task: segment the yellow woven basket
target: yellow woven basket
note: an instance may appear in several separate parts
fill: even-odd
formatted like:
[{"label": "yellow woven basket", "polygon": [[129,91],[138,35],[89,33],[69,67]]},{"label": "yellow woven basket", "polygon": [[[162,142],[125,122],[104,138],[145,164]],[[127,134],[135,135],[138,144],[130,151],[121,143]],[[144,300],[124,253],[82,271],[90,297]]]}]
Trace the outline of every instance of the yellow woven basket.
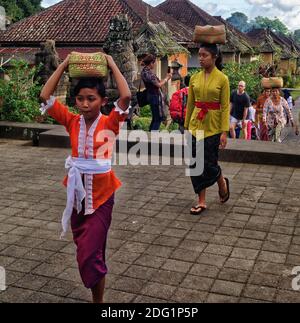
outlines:
[{"label": "yellow woven basket", "polygon": [[100,52],[94,53],[86,53],[72,52],[70,56],[69,63],[69,73],[71,78],[97,77],[106,77],[108,73],[108,69],[107,62],[106,58],[104,54]]}]

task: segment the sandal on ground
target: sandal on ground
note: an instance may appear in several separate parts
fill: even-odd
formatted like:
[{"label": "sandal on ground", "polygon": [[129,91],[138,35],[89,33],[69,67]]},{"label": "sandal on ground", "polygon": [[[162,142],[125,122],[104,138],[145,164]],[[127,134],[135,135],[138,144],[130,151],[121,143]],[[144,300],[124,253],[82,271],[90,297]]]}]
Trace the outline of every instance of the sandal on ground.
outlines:
[{"label": "sandal on ground", "polygon": [[204,211],[207,209],[207,208],[203,206],[198,205],[194,207],[190,210],[190,214],[195,215],[199,215]]},{"label": "sandal on ground", "polygon": [[219,190],[220,203],[221,202],[223,204],[227,202],[229,200],[230,196],[229,182],[228,178],[224,178],[225,182],[226,182],[226,186],[227,190],[226,194],[224,195],[221,194]]}]

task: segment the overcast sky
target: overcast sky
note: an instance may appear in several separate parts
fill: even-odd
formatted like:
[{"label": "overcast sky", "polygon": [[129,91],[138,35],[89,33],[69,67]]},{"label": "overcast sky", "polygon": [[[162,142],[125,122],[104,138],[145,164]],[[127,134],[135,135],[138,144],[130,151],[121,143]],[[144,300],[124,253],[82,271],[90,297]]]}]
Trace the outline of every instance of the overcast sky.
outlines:
[{"label": "overcast sky", "polygon": [[[252,19],[259,15],[266,16],[272,18],[279,17],[291,30],[300,29],[300,0],[226,0],[219,1],[213,0],[190,0],[194,3],[212,15],[220,15],[224,18],[229,17],[231,13],[238,11],[242,12]],[[59,0],[44,0],[41,4],[45,7],[59,2]],[[164,1],[165,0],[146,0],[144,1],[154,6]],[[101,0],[105,2],[110,0]]]}]

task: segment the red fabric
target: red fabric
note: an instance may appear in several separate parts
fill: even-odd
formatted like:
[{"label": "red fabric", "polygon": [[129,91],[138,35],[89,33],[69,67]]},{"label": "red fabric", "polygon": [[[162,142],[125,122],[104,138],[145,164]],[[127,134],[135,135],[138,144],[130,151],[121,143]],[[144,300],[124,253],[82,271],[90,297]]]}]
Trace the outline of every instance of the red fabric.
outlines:
[{"label": "red fabric", "polygon": [[187,100],[188,92],[188,88],[183,88],[183,89],[176,91],[172,96],[170,103],[170,112],[172,120],[177,121],[183,121],[185,120],[186,112]]},{"label": "red fabric", "polygon": [[260,140],[263,141],[270,141],[268,133],[268,129],[261,121],[260,126]]},{"label": "red fabric", "polygon": [[112,213],[114,202],[114,194],[91,215],[84,215],[84,211],[78,214],[74,208],[71,219],[71,223],[73,235],[73,239],[77,247],[77,260],[80,273],[83,282],[86,288],[93,288],[107,273],[107,269],[105,257],[106,244],[109,227],[110,227],[112,218]]},{"label": "red fabric", "polygon": [[252,132],[251,134],[252,126],[252,121],[249,120],[247,123],[247,138],[245,139],[250,140],[251,140],[251,138]]},{"label": "red fabric", "polygon": [[202,102],[196,101],[195,104],[196,107],[200,109],[201,109],[199,113],[197,118],[201,121],[202,121],[205,119],[206,115],[207,114],[209,110],[220,110],[221,108],[221,106],[219,102]]}]

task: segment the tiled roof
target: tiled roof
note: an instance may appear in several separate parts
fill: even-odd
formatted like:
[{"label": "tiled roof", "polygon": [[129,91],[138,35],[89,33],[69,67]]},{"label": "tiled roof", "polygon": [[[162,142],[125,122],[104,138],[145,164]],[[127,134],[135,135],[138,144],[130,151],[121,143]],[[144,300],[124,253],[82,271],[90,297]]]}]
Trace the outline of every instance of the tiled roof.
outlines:
[{"label": "tiled roof", "polygon": [[270,30],[266,30],[261,28],[262,29],[255,29],[249,32],[248,31],[248,36],[252,38],[255,43],[260,46],[263,46],[268,38],[272,40],[273,44],[278,47],[281,48],[282,52],[281,56],[286,59],[294,57],[299,57],[299,50],[298,46],[294,43],[292,39],[282,34],[279,34],[274,32]]},{"label": "tiled roof", "polygon": [[55,40],[57,44],[88,44],[90,45],[102,43],[105,39],[108,32],[109,24],[110,19],[118,14],[123,13],[128,14],[129,19],[132,21],[134,30],[138,30],[146,20],[147,14],[147,6],[149,9],[149,20],[155,24],[164,20],[178,42],[189,42],[192,38],[192,30],[181,24],[173,18],[167,15],[156,8],[154,8],[140,0],[64,0],[52,6],[37,14],[22,20],[10,26],[4,34],[0,35],[0,42],[4,45],[15,44],[13,45],[25,44],[28,46],[33,43],[38,43],[50,39]]},{"label": "tiled roof", "polygon": [[[40,51],[40,48],[36,47],[7,47],[1,48],[0,46],[0,55],[4,60],[12,57],[17,58],[23,58],[27,60],[31,63],[34,63],[35,55],[36,53]],[[57,52],[60,59],[63,60],[73,51],[75,51],[83,53],[90,53],[102,51],[100,47],[64,47],[62,48],[56,47],[56,52]]]},{"label": "tiled roof", "polygon": [[192,3],[191,1],[187,0],[167,0],[160,4],[156,7],[167,14],[169,14],[182,23],[192,28],[196,25],[220,25],[220,22],[212,16]]}]

